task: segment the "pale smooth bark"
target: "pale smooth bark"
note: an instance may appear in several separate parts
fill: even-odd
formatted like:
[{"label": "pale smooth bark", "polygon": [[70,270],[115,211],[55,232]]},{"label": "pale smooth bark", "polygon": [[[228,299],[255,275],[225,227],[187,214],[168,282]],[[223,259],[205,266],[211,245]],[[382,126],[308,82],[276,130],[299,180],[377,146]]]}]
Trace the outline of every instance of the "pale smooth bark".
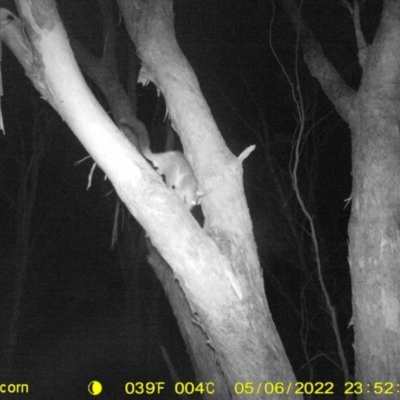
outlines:
[{"label": "pale smooth bark", "polygon": [[[267,306],[263,282],[242,182],[242,158],[235,158],[225,145],[202,95],[195,75],[176,42],[173,26],[172,2],[167,0],[133,1],[119,1],[120,7],[143,64],[142,78],[151,79],[165,96],[174,129],[180,134],[186,155],[200,181],[201,187],[206,193],[203,203],[205,226],[201,228],[186,208],[114,125],[87,87],[75,61],[53,1],[43,0],[28,2],[20,0],[18,4],[25,30],[14,27],[15,43],[24,43],[23,50],[31,54],[30,63],[34,73],[29,76],[42,95],[56,109],[111,181],[121,199],[147,232],[152,242],[170,266],[188,302],[191,318],[187,322],[187,333],[194,325],[201,329],[203,335],[191,343],[193,353],[199,362],[197,371],[201,380],[221,382],[212,398],[243,398],[234,391],[237,382],[250,382],[255,390],[245,396],[256,399],[265,398],[264,387],[257,393],[258,384],[266,381],[283,383],[269,398],[281,399],[283,388],[286,398],[299,397],[292,392],[285,393],[287,388],[295,379]],[[213,368],[201,362],[204,349],[214,356]]]}]

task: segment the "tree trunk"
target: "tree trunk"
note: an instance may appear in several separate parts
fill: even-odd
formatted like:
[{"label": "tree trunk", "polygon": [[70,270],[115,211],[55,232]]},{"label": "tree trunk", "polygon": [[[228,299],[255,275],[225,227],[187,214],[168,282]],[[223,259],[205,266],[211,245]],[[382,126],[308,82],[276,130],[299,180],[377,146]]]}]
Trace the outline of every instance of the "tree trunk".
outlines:
[{"label": "tree trunk", "polygon": [[[199,379],[208,382],[226,382],[224,386],[214,386],[213,398],[241,398],[244,393],[254,399],[264,398],[267,390],[269,398],[298,398],[293,389],[294,376],[269,312],[249,214],[244,194],[242,178],[242,162],[246,156],[234,157],[227,148],[218,130],[200,90],[196,77],[177,45],[173,27],[172,2],[167,0],[133,1],[118,1],[143,65],[141,78],[152,80],[164,95],[174,128],[180,135],[187,158],[206,193],[203,202],[205,221],[204,228],[200,227],[185,206],[152,169],[115,126],[90,92],[78,69],[53,1],[41,0],[30,2],[19,0],[17,4],[24,21],[23,30],[17,20],[6,14],[3,20],[7,28],[2,31],[8,45],[17,55],[38,90],[60,114],[114,185],[119,196],[133,215],[146,230],[153,244],[171,267],[187,301],[190,317],[184,321],[186,333],[195,328],[201,333],[192,344],[192,351],[198,362]],[[207,351],[208,362],[203,363],[203,354]]]},{"label": "tree trunk", "polygon": [[[344,83],[337,72],[324,56],[321,48],[301,17],[295,1],[291,0],[281,0],[300,37],[305,60],[312,75],[317,79],[343,119],[349,123],[352,135],[353,183],[351,220],[349,226],[350,248],[350,269],[352,281],[355,342],[356,381],[363,383],[363,387],[347,386],[348,392],[374,399],[376,394],[395,394],[400,373],[400,217],[399,209],[400,197],[400,129],[399,122],[400,98],[398,92],[398,84],[400,77],[400,3],[395,1],[384,1],[380,26],[371,45],[366,47],[359,22],[358,7],[354,7],[354,21],[359,47],[359,59],[363,72],[360,88],[355,92]],[[381,386],[373,384],[378,381],[383,382]]]}]

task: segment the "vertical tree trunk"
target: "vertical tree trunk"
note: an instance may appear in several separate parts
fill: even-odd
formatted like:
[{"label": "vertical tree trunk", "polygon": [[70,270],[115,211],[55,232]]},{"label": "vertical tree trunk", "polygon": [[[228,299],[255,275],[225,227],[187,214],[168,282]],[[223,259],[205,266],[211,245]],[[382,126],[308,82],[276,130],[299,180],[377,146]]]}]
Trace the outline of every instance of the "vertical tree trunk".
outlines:
[{"label": "vertical tree trunk", "polygon": [[[354,8],[354,21],[359,47],[359,59],[363,72],[360,88],[356,93],[344,83],[337,72],[324,56],[321,48],[301,17],[295,0],[281,0],[300,36],[305,60],[312,75],[316,78],[342,118],[350,125],[352,136],[353,183],[351,220],[349,226],[350,252],[350,269],[352,281],[355,342],[356,381],[363,384],[363,388],[346,387],[354,393],[370,399],[384,392],[396,394],[398,389],[397,384],[400,374],[400,183],[400,98],[398,88],[400,77],[400,2],[384,0],[380,26],[371,45],[366,47],[358,17],[359,8]],[[373,384],[378,381],[383,382],[382,387]]]},{"label": "vertical tree trunk", "polygon": [[399,101],[393,98],[393,88],[380,86],[366,90],[360,90],[356,107],[359,118],[352,122],[353,144],[353,198],[351,219],[349,226],[350,248],[349,248],[353,295],[353,314],[354,318],[356,374],[357,381],[372,382],[382,380],[386,382],[396,382],[400,374],[400,196],[400,166]]}]

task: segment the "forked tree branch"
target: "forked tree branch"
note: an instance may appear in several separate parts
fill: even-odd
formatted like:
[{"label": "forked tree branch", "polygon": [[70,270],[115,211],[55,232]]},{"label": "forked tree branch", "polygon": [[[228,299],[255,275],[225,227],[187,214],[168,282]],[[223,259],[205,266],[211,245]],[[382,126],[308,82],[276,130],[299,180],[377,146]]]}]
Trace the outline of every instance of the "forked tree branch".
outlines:
[{"label": "forked tree branch", "polygon": [[304,59],[312,76],[318,80],[324,91],[338,112],[345,121],[349,123],[353,103],[356,93],[354,90],[347,86],[339,74],[329,61],[324,55],[322,47],[308,27],[301,15],[301,10],[295,0],[281,0],[282,3],[295,29],[298,33],[304,54]]}]

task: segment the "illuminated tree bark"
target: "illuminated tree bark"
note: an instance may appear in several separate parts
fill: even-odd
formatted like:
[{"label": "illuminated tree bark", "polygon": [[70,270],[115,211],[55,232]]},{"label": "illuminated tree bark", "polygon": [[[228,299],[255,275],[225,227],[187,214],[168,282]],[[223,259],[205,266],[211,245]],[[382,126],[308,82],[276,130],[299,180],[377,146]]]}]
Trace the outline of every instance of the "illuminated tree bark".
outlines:
[{"label": "illuminated tree bark", "polygon": [[[319,82],[322,88],[341,116],[350,126],[352,137],[353,184],[351,217],[349,227],[350,248],[350,269],[352,280],[353,310],[355,337],[356,380],[368,385],[377,381],[397,382],[400,375],[400,348],[398,344],[400,340],[400,215],[399,211],[400,197],[400,143],[398,83],[400,76],[400,4],[395,1],[384,1],[379,28],[371,44],[367,45],[362,35],[357,0],[352,10],[359,52],[359,62],[363,72],[360,86],[356,92],[348,87],[324,55],[321,46],[306,25],[294,0],[281,0],[299,36],[304,54],[304,59],[311,73]],[[368,395],[364,389],[364,398],[371,398],[375,396],[372,389]]]},{"label": "illuminated tree bark", "polygon": [[[218,130],[200,90],[197,78],[176,42],[173,24],[172,1],[160,0],[118,2],[130,34],[143,65],[140,80],[151,80],[165,97],[172,125],[181,137],[185,154],[195,173],[205,194],[202,205],[205,221],[204,227],[200,227],[189,211],[116,127],[91,93],[83,79],[73,55],[53,1],[41,0],[30,2],[16,1],[25,24],[23,30],[17,18],[4,11],[1,20],[3,25],[2,38],[15,53],[39,92],[57,111],[112,182],[120,198],[146,231],[152,243],[172,269],[173,275],[163,283],[177,314],[185,313],[186,317],[180,319],[180,327],[187,344],[199,380],[215,383],[213,395],[202,395],[211,398],[241,398],[241,387],[235,387],[236,383],[251,382],[246,389],[247,397],[258,399],[265,398],[264,388],[257,392],[257,384],[267,381],[284,383],[269,398],[298,398],[293,392],[285,393],[287,388],[295,379],[269,311],[248,209],[244,194],[242,178],[242,163],[251,150],[247,150],[238,159],[228,150]],[[173,298],[178,290],[169,291],[170,281],[179,282],[179,297]]]}]

